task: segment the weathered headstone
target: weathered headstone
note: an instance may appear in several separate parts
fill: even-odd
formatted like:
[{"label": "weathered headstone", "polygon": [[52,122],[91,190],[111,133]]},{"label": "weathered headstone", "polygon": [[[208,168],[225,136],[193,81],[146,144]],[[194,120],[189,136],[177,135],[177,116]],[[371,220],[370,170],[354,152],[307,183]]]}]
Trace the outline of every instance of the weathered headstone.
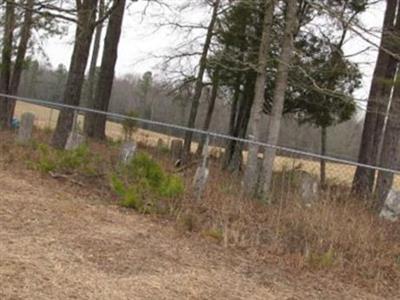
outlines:
[{"label": "weathered headstone", "polygon": [[384,205],[380,213],[380,217],[391,221],[396,221],[399,219],[400,215],[400,191],[398,191],[391,189],[388,194],[385,201]]},{"label": "weathered headstone", "polygon": [[160,137],[157,141],[157,148],[156,148],[158,153],[162,153],[167,149],[168,149],[165,144],[163,139],[161,138]]},{"label": "weathered headstone", "polygon": [[126,142],[122,145],[120,155],[120,159],[121,163],[125,165],[129,163],[135,155],[137,147],[136,143],[132,141],[128,141],[130,142]]},{"label": "weathered headstone", "polygon": [[70,132],[65,146],[65,150],[74,150],[78,148],[86,142],[86,140],[85,136],[79,133],[78,115],[78,111],[74,111],[74,115],[72,128]]},{"label": "weathered headstone", "polygon": [[32,138],[32,134],[34,123],[34,121],[35,117],[33,113],[26,113],[22,114],[21,119],[20,127],[19,128],[17,138],[17,142],[20,144],[27,144]]},{"label": "weathered headstone", "polygon": [[209,174],[209,170],[207,167],[201,166],[197,168],[193,181],[193,186],[194,194],[198,200],[201,198],[205,188],[208,178]]},{"label": "weathered headstone", "polygon": [[299,185],[299,193],[302,201],[308,206],[312,203],[318,200],[319,194],[319,183],[317,179],[317,178],[306,172],[298,172],[300,173],[296,174],[298,179]]},{"label": "weathered headstone", "polygon": [[85,136],[77,132],[73,131],[71,131],[69,135],[66,143],[65,150],[74,150],[78,148],[86,142]]},{"label": "weathered headstone", "polygon": [[180,159],[182,154],[183,148],[183,144],[182,140],[178,139],[173,139],[171,142],[171,153],[173,160],[175,160]]},{"label": "weathered headstone", "polygon": [[209,153],[209,138],[207,135],[205,145],[203,149],[202,156],[202,161],[201,165],[197,169],[193,180],[193,184],[194,194],[198,201],[202,196],[206,186],[209,174],[209,169],[207,168]]}]

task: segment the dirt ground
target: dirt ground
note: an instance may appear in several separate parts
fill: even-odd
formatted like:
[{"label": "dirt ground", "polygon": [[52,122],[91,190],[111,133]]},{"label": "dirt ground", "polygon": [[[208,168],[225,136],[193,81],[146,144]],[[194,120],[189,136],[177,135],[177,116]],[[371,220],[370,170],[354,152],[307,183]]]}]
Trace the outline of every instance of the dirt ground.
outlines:
[{"label": "dirt ground", "polygon": [[355,288],[310,275],[304,276],[289,274],[278,267],[264,265],[250,261],[244,253],[234,252],[194,234],[187,235],[176,229],[173,223],[138,214],[131,210],[125,210],[101,200],[96,196],[91,197],[53,179],[39,177],[33,173],[18,173],[0,169],[0,299],[281,299],[381,299]]}]

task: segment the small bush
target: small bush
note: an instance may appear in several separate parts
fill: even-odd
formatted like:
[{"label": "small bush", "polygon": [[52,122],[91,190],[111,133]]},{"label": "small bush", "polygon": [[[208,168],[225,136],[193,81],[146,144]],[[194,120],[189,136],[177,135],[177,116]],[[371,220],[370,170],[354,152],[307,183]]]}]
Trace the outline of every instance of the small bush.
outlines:
[{"label": "small bush", "polygon": [[223,231],[221,229],[217,228],[209,228],[211,229],[207,229],[202,232],[203,236],[211,238],[219,242],[221,242],[223,239]]},{"label": "small bush", "polygon": [[184,191],[184,186],[183,182],[180,177],[174,176],[167,176],[164,180],[162,185],[160,186],[159,190],[159,194],[163,197],[172,198],[177,197],[183,193]]},{"label": "small bush", "polygon": [[185,231],[193,232],[196,229],[198,221],[198,217],[194,214],[190,212],[189,212],[182,214],[178,215],[177,220],[179,227],[180,227]]},{"label": "small bush", "polygon": [[329,249],[329,250],[323,253],[310,253],[307,260],[309,265],[314,268],[320,269],[324,269],[329,268],[333,266],[335,261],[335,254],[333,250],[334,249]]},{"label": "small bush", "polygon": [[65,173],[72,173],[77,172],[86,175],[94,175],[98,173],[97,170],[99,159],[97,156],[90,152],[88,146],[83,145],[76,149],[71,151],[59,150],[54,149],[45,144],[38,143],[33,145],[37,152],[37,158],[31,163],[35,169],[45,173],[55,171]]},{"label": "small bush", "polygon": [[111,178],[111,186],[115,193],[119,196],[122,206],[133,208],[141,212],[149,213],[155,210],[160,210],[160,199],[165,198],[173,198],[178,197],[184,192],[184,186],[182,181],[179,177],[166,174],[162,168],[149,156],[139,152],[130,163],[126,166],[121,167]]}]

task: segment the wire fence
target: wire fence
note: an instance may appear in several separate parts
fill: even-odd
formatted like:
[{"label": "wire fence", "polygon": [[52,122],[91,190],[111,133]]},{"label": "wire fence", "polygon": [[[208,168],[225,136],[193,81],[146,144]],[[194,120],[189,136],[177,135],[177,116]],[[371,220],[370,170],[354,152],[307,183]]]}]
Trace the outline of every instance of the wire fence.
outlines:
[{"label": "wire fence", "polygon": [[[16,117],[20,118],[23,113],[30,112],[35,115],[35,126],[42,129],[55,129],[59,111],[63,109],[72,110],[78,114],[77,121],[77,127],[83,128],[84,113],[95,113],[107,116],[106,136],[114,140],[124,140],[124,134],[121,122],[125,120],[132,120],[137,122],[141,128],[134,133],[134,140],[145,146],[160,150],[164,153],[176,159],[176,150],[173,149],[174,145],[184,142],[176,132],[192,131],[193,135],[192,153],[196,151],[199,141],[206,139],[209,145],[206,149],[210,160],[214,165],[227,166],[226,157],[228,143],[236,143],[236,149],[241,149],[237,155],[245,163],[247,154],[246,150],[249,144],[258,145],[261,149],[270,148],[276,149],[278,154],[274,162],[274,170],[273,187],[281,192],[295,186],[289,182],[295,180],[296,175],[302,179],[312,177],[319,183],[322,175],[324,184],[331,186],[341,186],[350,187],[357,167],[362,167],[394,174],[394,187],[400,187],[400,171],[376,166],[367,165],[344,159],[299,150],[231,136],[225,134],[210,132],[195,128],[190,128],[182,126],[134,117],[116,113],[101,111],[84,107],[74,106],[42,100],[0,94],[1,99],[7,98],[16,101]],[[321,163],[323,164],[324,174],[322,174]],[[201,159],[196,165],[201,166]]]}]

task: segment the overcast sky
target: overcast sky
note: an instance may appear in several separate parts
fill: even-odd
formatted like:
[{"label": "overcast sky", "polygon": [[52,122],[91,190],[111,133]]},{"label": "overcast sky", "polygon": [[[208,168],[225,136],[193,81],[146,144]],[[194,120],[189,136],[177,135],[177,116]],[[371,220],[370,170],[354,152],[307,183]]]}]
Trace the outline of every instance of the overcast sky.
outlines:
[{"label": "overcast sky", "polygon": [[[157,30],[156,24],[162,22],[164,14],[170,12],[166,9],[153,6],[147,8],[145,15],[144,12],[146,2],[137,2],[130,5],[128,12],[125,16],[118,56],[116,71],[117,75],[129,73],[143,73],[150,70],[155,74],[161,76],[163,72],[160,65],[160,60],[153,57],[162,55],[166,53],[183,39],[188,38],[178,32],[166,27]],[[61,63],[68,66],[72,50],[72,44],[74,33],[74,26],[70,26],[68,35],[62,38],[56,37],[45,41],[43,45],[50,62],[54,66]],[[352,60],[360,64],[361,69],[364,76],[364,80],[363,88],[356,92],[356,97],[364,99],[367,97],[375,61],[376,61],[377,49],[373,46],[370,50],[360,55],[352,57]],[[385,6],[383,2],[372,7],[361,16],[361,20],[366,27],[371,28],[374,36],[379,36],[379,31],[382,25],[384,10]],[[348,54],[356,53],[371,45],[353,33],[352,40],[345,45],[345,52]],[[200,22],[207,23],[209,15],[203,11],[198,9],[193,9],[190,13],[185,16],[187,21],[194,23]],[[374,39],[376,43],[380,43],[377,39],[370,35],[368,38]],[[172,0],[178,4],[180,0]]]}]

